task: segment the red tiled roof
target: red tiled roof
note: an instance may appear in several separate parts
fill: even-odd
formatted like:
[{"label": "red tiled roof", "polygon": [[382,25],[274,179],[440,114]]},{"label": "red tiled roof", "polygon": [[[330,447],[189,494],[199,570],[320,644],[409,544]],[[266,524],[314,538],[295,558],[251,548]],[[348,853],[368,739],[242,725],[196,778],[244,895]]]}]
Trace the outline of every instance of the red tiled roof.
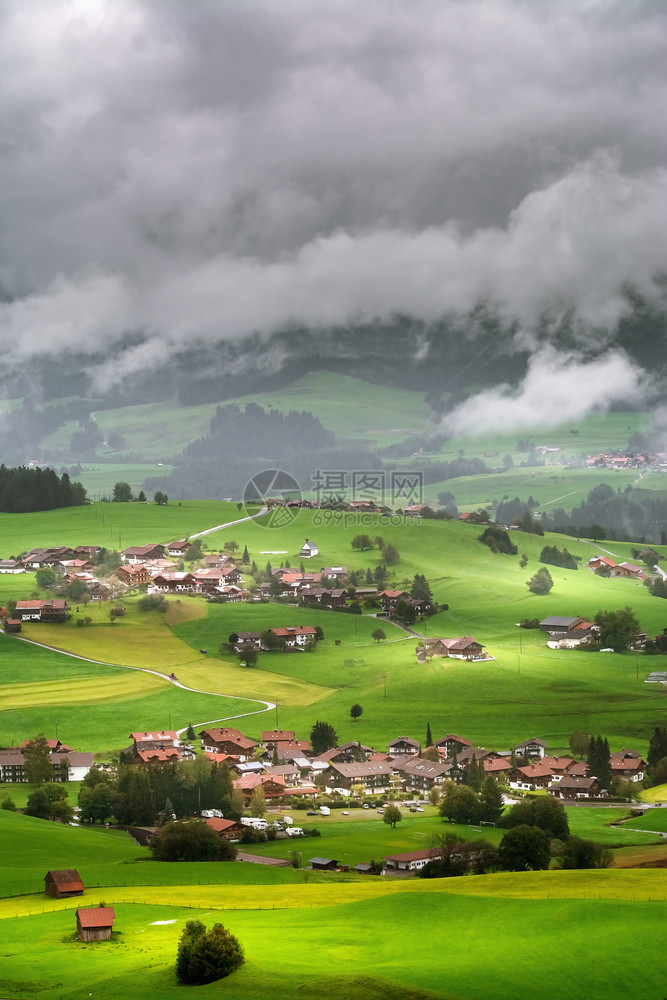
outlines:
[{"label": "red tiled roof", "polygon": [[316,629],[312,626],[295,626],[291,627],[275,627],[268,630],[277,636],[288,637],[298,635],[316,635]]},{"label": "red tiled roof", "polygon": [[112,925],[115,918],[115,913],[112,907],[95,907],[93,908],[79,908],[76,912],[78,922],[82,928],[107,927]]},{"label": "red tiled roof", "polygon": [[212,817],[205,820],[206,824],[217,833],[223,832],[235,826],[239,825],[235,820]]}]

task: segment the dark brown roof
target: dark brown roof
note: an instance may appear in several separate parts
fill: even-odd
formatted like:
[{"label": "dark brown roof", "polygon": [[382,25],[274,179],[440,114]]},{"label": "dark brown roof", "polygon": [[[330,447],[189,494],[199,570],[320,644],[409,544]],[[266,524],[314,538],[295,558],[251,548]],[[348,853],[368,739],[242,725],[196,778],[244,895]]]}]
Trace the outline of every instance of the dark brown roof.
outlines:
[{"label": "dark brown roof", "polygon": [[84,891],[84,886],[76,869],[70,870],[50,870],[45,877],[45,880],[50,877],[59,890],[68,891]]}]

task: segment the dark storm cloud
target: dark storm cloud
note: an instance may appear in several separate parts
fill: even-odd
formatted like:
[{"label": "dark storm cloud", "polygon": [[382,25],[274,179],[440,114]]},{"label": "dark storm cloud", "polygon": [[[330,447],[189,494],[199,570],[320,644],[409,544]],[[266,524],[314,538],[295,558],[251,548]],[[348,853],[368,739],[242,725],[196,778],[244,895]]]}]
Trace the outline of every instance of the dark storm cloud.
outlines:
[{"label": "dark storm cloud", "polygon": [[[437,2],[150,3],[40,0],[1,5],[0,57],[3,67],[0,142],[0,280],[8,299],[0,308],[0,338],[20,358],[67,347],[84,351],[113,343],[129,330],[146,332],[147,342],[95,370],[101,386],[166,355],[177,344],[273,331],[292,321],[317,325],[404,312],[428,319],[469,308],[483,297],[528,324],[542,309],[563,310],[573,305],[585,321],[611,327],[624,307],[619,288],[627,280],[650,292],[653,276],[665,268],[664,234],[667,175],[662,165],[667,10],[660,4],[626,2]],[[137,302],[170,332],[165,338]]]}]

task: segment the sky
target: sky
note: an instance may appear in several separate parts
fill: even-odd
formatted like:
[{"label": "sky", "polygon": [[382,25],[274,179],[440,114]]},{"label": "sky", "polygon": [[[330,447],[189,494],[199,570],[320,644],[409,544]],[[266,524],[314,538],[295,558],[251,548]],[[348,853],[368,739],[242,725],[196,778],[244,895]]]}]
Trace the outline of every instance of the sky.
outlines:
[{"label": "sky", "polygon": [[[502,388],[478,402],[512,427],[552,370],[564,386],[559,413],[573,398],[566,390],[587,374],[587,333],[567,356],[530,339],[537,316],[574,310],[583,330],[595,326],[597,347],[604,346],[625,307],[624,282],[653,296],[656,276],[666,273],[667,177],[663,118],[667,105],[667,5],[649,0],[354,0],[197,1],[3,0],[0,4],[0,215],[0,344],[21,362],[67,349],[84,354],[101,388],[187,345],[271,334],[294,322],[317,328],[403,313],[428,321],[487,302],[520,326],[516,345],[534,347],[533,365],[511,400]],[[595,362],[620,393],[643,386],[645,375],[621,352],[611,348]],[[474,400],[451,417],[459,431],[475,424]],[[129,349],[119,347],[128,331],[142,334],[142,342]]]}]

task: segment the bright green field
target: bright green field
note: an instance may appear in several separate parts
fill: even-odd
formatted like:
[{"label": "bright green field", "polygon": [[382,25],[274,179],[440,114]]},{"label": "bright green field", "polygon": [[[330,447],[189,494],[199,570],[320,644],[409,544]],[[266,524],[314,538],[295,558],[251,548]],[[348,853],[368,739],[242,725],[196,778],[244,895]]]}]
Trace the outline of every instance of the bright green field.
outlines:
[{"label": "bright green field", "polygon": [[663,784],[649,789],[643,790],[640,795],[640,799],[645,802],[663,802],[667,801],[667,785]]},{"label": "bright green field", "polygon": [[667,809],[660,808],[647,810],[643,816],[637,817],[627,822],[624,826],[645,830],[653,830],[657,832],[667,833]]},{"label": "bright green field", "polygon": [[[209,925],[221,919],[245,946],[246,964],[226,982],[198,988],[198,994],[243,1000],[330,997],[372,1000],[387,997],[498,1000],[533,997],[536,981],[545,1000],[562,1000],[562,996],[592,1000],[661,995],[665,972],[655,958],[655,931],[665,916],[666,881],[662,872],[599,872],[591,873],[542,873],[422,882],[295,885],[267,888],[209,886],[205,892],[175,889],[93,890],[86,893],[86,903],[113,905],[116,915],[113,940],[85,947],[73,937],[75,900],[46,903],[47,912],[24,917],[32,902],[11,900],[0,904],[0,917],[5,916],[0,977],[13,998],[99,995],[112,1000],[137,1000],[157,994],[168,999],[183,994],[172,973],[177,940],[186,920],[200,917]],[[456,927],[443,952],[443,928]],[[531,942],[519,958],[515,954],[517,940]],[[623,962],[615,962],[619,939],[624,939]],[[600,961],[589,962],[592,946]],[[554,948],[554,928],[558,928],[558,947]]]},{"label": "bright green field", "polygon": [[389,388],[333,372],[317,371],[308,374],[284,389],[273,392],[250,395],[233,400],[233,404],[242,405],[251,402],[283,412],[306,410],[316,415],[327,429],[335,434],[337,438],[363,440],[372,448],[385,446],[411,435],[423,433],[430,425],[431,409],[426,402],[425,394],[393,387]]},{"label": "bright green field", "polygon": [[[102,463],[86,462],[82,467],[82,471],[73,478],[82,483],[92,501],[97,501],[104,497],[112,497],[114,484],[119,481],[128,482],[136,496],[140,492],[146,479],[168,476],[173,470],[173,465],[165,463],[159,466],[154,463],[109,461]],[[152,499],[153,494],[149,493],[147,498]]]},{"label": "bright green field", "polygon": [[[23,514],[0,513],[0,547],[3,558],[41,546],[45,547],[62,545],[95,544],[111,549],[118,549],[150,542],[165,543],[243,517],[244,513],[239,514],[236,504],[213,501],[190,501],[182,504],[174,503],[159,507],[152,503],[99,503],[51,511]],[[238,533],[245,525],[237,525],[234,530]]]},{"label": "bright green field", "polygon": [[[358,738],[379,748],[400,734],[424,741],[428,721],[435,737],[454,730],[477,744],[500,749],[536,734],[546,739],[551,750],[566,750],[569,734],[576,729],[604,733],[614,750],[631,745],[644,753],[651,730],[664,722],[666,692],[661,686],[644,684],[645,675],[662,664],[662,658],[549,650],[540,632],[516,629],[517,620],[560,613],[592,616],[601,608],[632,607],[647,634],[656,634],[665,626],[665,605],[633,580],[604,580],[587,571],[553,570],[554,588],[548,597],[531,596],[525,582],[537,567],[540,549],[550,540],[587,559],[597,546],[573,540],[514,534],[520,551],[530,558],[524,570],[518,558],[492,554],[477,540],[480,529],[457,522],[383,523],[377,519],[327,519],[320,512],[302,511],[292,523],[281,529],[266,528],[259,519],[215,533],[206,538],[211,549],[233,536],[261,566],[287,559],[298,567],[298,551],[306,536],[315,539],[321,549],[313,567],[343,563],[350,567],[374,567],[379,552],[354,552],[349,543],[359,530],[380,534],[398,547],[402,558],[393,571],[391,586],[408,586],[415,572],[425,572],[437,598],[451,608],[417,627],[432,635],[474,635],[496,659],[473,665],[439,658],[419,667],[414,656],[415,639],[383,623],[389,639],[378,645],[370,636],[378,621],[372,618],[262,604],[206,605],[197,599],[183,600],[170,628],[158,615],[140,617],[128,600],[128,615],[113,626],[101,620],[89,628],[32,625],[25,630],[33,638],[113,663],[127,663],[172,672],[191,688],[277,702],[276,723],[306,735],[317,717],[333,723],[341,740]],[[261,654],[257,668],[248,670],[216,651],[229,634],[276,624],[321,624],[326,637],[314,654]],[[170,712],[186,726],[192,709],[181,709],[181,693],[159,687],[141,698],[156,709],[138,725],[168,726]],[[133,537],[140,534],[142,516],[153,520],[163,512],[215,523],[224,504],[160,508],[110,504],[112,512],[138,511]],[[44,712],[27,695],[24,707],[0,716],[0,731],[7,739],[26,726],[34,732],[48,725]],[[67,740],[80,747],[91,734],[94,709],[85,705],[69,712]],[[224,714],[203,695],[187,695],[197,701],[196,721],[209,721]],[[0,679],[15,684],[22,679],[10,656]],[[630,557],[631,544],[608,543],[618,560]],[[349,718],[349,707],[360,702],[364,715],[355,723]],[[265,728],[264,717],[245,725],[251,736]],[[96,748],[111,735],[105,721],[96,735]],[[122,718],[132,714],[137,693],[133,687]],[[91,507],[76,512],[89,525],[95,521]],[[185,526],[174,521],[168,537],[183,536]],[[109,746],[124,745],[124,723]],[[21,644],[0,638],[0,652]],[[47,666],[38,683],[53,682]],[[114,701],[104,701],[112,719]],[[84,531],[70,541],[91,538]],[[267,555],[280,549],[288,555]],[[104,608],[90,612],[103,617]]]},{"label": "bright green field", "polygon": [[526,500],[531,495],[546,513],[558,508],[570,511],[586,499],[591,490],[603,482],[621,490],[633,484],[644,492],[648,490],[667,491],[667,474],[658,472],[646,473],[641,483],[637,483],[638,475],[636,470],[565,469],[561,467],[532,467],[524,470],[516,467],[505,472],[479,476],[458,477],[424,487],[427,498],[434,507],[439,506],[437,498],[440,491],[453,492],[457,504],[461,510],[473,510],[502,501],[504,497]]},{"label": "bright green field", "polygon": [[[212,685],[202,689],[214,693],[202,694],[184,690],[159,677],[135,670],[127,670],[91,663],[39,648],[8,636],[0,635],[0,743],[6,746],[19,744],[22,739],[41,732],[55,735],[79,750],[101,751],[116,750],[128,745],[130,732],[142,729],[185,728],[190,722],[197,724],[254,712],[263,707],[232,692],[232,697],[219,697],[216,692],[222,693],[211,676]],[[175,664],[166,666],[163,661],[154,665],[161,672],[168,666],[181,672],[181,667]]]}]

